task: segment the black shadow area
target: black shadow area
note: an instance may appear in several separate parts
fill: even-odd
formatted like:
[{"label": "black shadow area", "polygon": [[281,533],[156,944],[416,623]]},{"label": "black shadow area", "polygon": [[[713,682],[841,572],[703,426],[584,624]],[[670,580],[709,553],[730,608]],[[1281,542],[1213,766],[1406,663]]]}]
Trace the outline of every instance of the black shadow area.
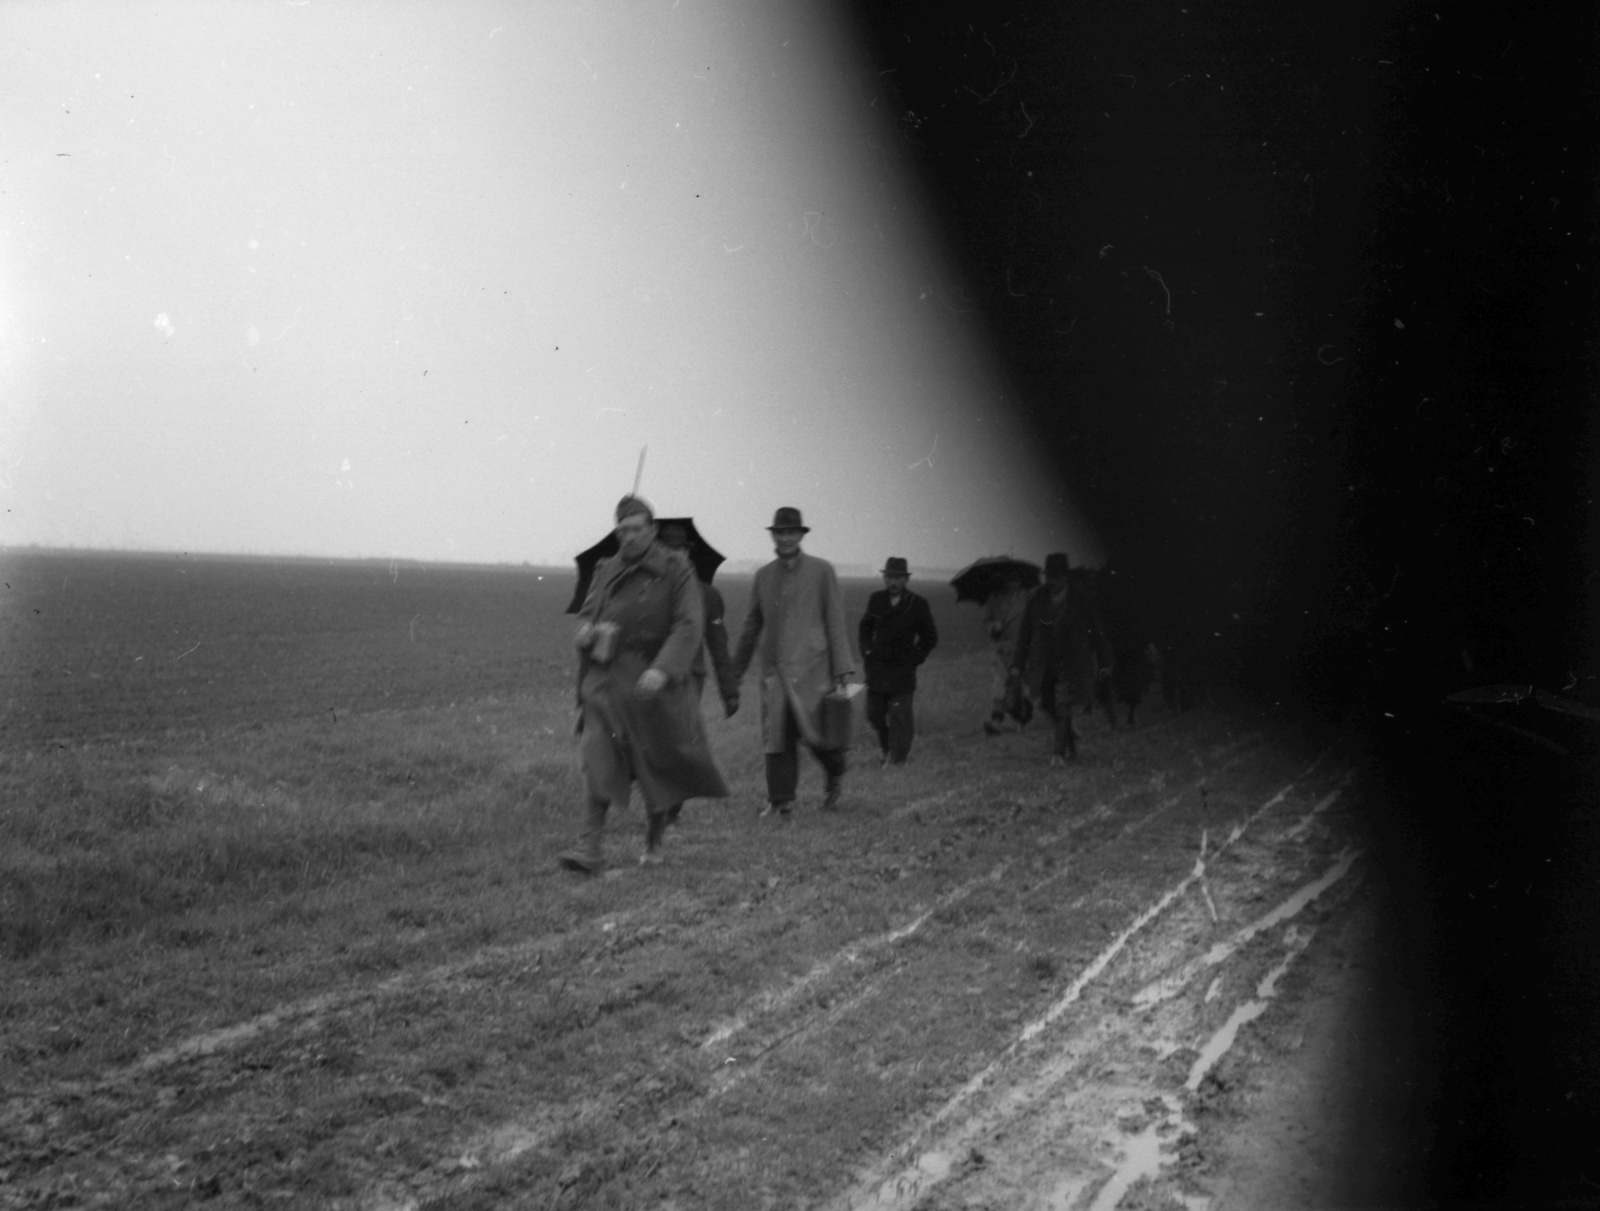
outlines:
[{"label": "black shadow area", "polygon": [[1336,724],[1364,747],[1390,918],[1391,1015],[1416,1052],[1383,1126],[1406,1141],[1387,1188],[1401,1206],[1600,1206],[1600,1165],[1572,1145],[1600,1115],[1595,895],[1600,889],[1595,719],[1536,704],[1447,706],[1446,696],[1492,684],[1535,686],[1578,706],[1597,707],[1595,494],[1596,14],[1591,7],[1253,0],[928,4],[881,0],[844,6],[968,297],[981,311],[1017,408],[1155,631],[1210,646],[1196,667],[1285,711]]}]

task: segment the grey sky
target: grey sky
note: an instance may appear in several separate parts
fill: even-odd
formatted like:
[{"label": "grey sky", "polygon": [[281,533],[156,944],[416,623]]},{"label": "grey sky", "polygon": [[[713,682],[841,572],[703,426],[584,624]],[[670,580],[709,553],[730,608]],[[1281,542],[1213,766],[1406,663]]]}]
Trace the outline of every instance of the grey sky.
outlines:
[{"label": "grey sky", "polygon": [[975,311],[940,254],[897,156],[898,125],[817,4],[642,0],[593,3],[2,3],[0,16],[0,542],[560,563],[601,535],[647,444],[642,492],[664,513],[687,514],[733,559],[767,555],[765,526],[780,503],[804,509],[817,553],[863,565],[899,553],[916,565],[949,567],[992,552],[1097,554],[999,406],[1007,390],[983,355]]}]

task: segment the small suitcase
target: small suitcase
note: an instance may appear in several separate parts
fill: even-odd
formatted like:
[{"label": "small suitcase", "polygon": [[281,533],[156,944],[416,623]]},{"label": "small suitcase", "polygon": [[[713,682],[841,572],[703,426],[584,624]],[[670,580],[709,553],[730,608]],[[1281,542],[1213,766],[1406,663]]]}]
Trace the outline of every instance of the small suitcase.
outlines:
[{"label": "small suitcase", "polygon": [[837,690],[828,693],[822,698],[819,725],[823,749],[842,751],[850,748],[853,741],[854,715],[854,705],[850,694]]}]

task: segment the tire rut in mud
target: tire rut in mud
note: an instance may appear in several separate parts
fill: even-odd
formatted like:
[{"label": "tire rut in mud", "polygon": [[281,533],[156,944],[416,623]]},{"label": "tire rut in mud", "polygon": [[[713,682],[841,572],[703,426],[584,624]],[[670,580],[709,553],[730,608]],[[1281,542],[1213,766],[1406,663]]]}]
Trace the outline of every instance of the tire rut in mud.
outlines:
[{"label": "tire rut in mud", "polygon": [[[931,908],[895,931],[855,943],[847,966],[836,962],[811,971],[776,995],[768,993],[755,1012],[747,1011],[741,1019],[744,1037],[736,1042],[715,1031],[701,1048],[721,1057],[721,1064],[702,1071],[706,1082],[695,1099],[674,1101],[651,1121],[617,1108],[617,1123],[627,1125],[621,1135],[648,1141],[691,1135],[690,1124],[715,1114],[714,1102],[763,1076],[764,1060],[782,1048],[803,1046],[809,1038],[826,1049],[828,1031],[873,1003],[894,1003],[893,982],[906,974],[910,961],[899,955],[882,953],[888,940],[903,941],[915,932],[911,925],[928,922],[936,912]],[[606,1166],[567,1170],[568,1183],[549,1190],[552,1196],[566,1192],[576,1201],[596,1199],[631,1172],[657,1174],[678,1144],[663,1149],[641,1142],[625,1157],[613,1150]],[[1035,835],[1036,850],[1099,831],[1089,850],[1129,837],[1172,806],[1171,795],[1127,818],[1092,808],[1063,823],[1053,834]],[[517,1180],[506,1174],[471,1176],[452,1182],[448,1191],[435,1189],[423,1206],[473,1205],[473,1190],[525,1188],[539,1180],[532,1165]],[[980,888],[999,884],[1008,872],[1003,864],[949,892],[940,908],[954,908]],[[1061,883],[1060,870],[1039,877],[1020,879],[1008,892],[1022,902]],[[580,1138],[544,1141],[555,1149],[564,1144],[578,1150]],[[1150,787],[1137,787],[1122,798],[1149,797]],[[863,952],[877,952],[869,963],[859,961]],[[804,988],[804,1002],[789,994]],[[976,832],[991,831],[992,818]],[[388,1205],[414,1205],[399,1201]]]},{"label": "tire rut in mud", "polygon": [[[52,1175],[154,1201],[162,1190],[263,1196],[308,1186],[291,1165],[305,1142],[287,1108],[308,1092],[340,1102],[332,1119],[349,1161],[314,1199],[338,1206],[470,1206],[533,1197],[606,1205],[651,1185],[689,1205],[740,1205],[735,1192],[830,1188],[904,1137],[905,1123],[983,1066],[1127,918],[1153,878],[1182,873],[1198,845],[1195,802],[1227,811],[1221,773],[1258,760],[1259,745],[1233,737],[1154,776],[1091,771],[1094,793],[1065,799],[1029,773],[915,806],[916,826],[860,824],[854,853],[812,838],[810,854],[828,854],[828,868],[810,877],[777,861],[767,880],[745,878],[712,902],[656,898],[588,926],[466,956],[461,962],[311,999],[230,1029],[175,1044],[99,1079],[13,1099],[0,1128],[15,1181],[47,1198]],[[404,1080],[403,1047],[439,1051],[453,1021],[525,1013],[541,1005],[541,1046],[578,1046],[601,1020],[639,1016],[640,1042],[608,1058],[592,1056],[587,1080],[540,1086],[521,1066],[445,1055],[431,1081]],[[673,993],[673,970],[723,950],[780,949],[857,892],[870,907],[829,936],[836,943],[776,982],[729,982],[743,994],[714,997],[690,1024],[654,1010]],[[781,1159],[784,1115],[770,1091],[846,1091],[866,1064],[888,1093],[863,1090],[835,1136],[830,1161],[798,1171]],[[941,1031],[949,1007],[926,1004],[963,979],[981,1004]],[[139,1137],[138,1148],[105,1148],[107,1135]],[[706,1137],[728,1142],[726,1154],[706,1155]],[[160,1135],[173,1149],[157,1155],[146,1146]]]},{"label": "tire rut in mud", "polygon": [[[1137,1183],[1145,1191],[1140,1206],[1200,1206],[1210,1193],[1203,1131],[1224,1081],[1238,1079],[1228,1051],[1248,1022],[1272,1010],[1276,984],[1316,936],[1313,919],[1344,911],[1359,887],[1359,875],[1347,878],[1357,854],[1345,849],[1325,871],[1314,867],[1327,857],[1327,844],[1281,852],[1310,830],[1302,824],[1275,829],[1262,819],[1258,844],[1228,871],[1208,863],[1207,876],[1226,905],[1272,905],[1218,940],[1213,906],[1196,895],[1174,903],[1114,961],[1057,1030],[1039,1018],[1019,1035],[1035,1039],[997,1060],[905,1139],[891,1156],[863,1170],[829,1208],[1041,1207],[1107,1210]],[[1313,815],[1328,807],[1325,795]]]}]

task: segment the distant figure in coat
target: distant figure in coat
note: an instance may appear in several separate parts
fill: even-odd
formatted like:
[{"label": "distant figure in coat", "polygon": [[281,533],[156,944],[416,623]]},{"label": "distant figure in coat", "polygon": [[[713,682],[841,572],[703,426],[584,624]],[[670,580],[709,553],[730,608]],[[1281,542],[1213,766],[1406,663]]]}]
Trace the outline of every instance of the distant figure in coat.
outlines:
[{"label": "distant figure in coat", "polygon": [[823,810],[839,808],[846,762],[844,750],[827,747],[819,726],[823,697],[836,688],[843,691],[853,669],[840,590],[834,568],[829,562],[803,553],[799,547],[808,530],[798,509],[782,506],[769,527],[777,558],[756,571],[748,611],[733,661],[735,683],[742,679],[759,647],[763,733],[768,800],[764,815],[790,816],[798,784],[798,744],[803,741],[823,767],[827,779]]},{"label": "distant figure in coat", "polygon": [[867,720],[878,736],[883,765],[905,764],[915,733],[913,705],[917,668],[937,646],[938,636],[928,601],[908,589],[909,571],[905,558],[890,557],[881,571],[886,589],[872,593],[859,626],[858,636],[867,687]]},{"label": "distant figure in coat", "polygon": [[1115,646],[1112,650],[1112,671],[1110,677],[1102,679],[1098,691],[1102,698],[1113,727],[1119,726],[1115,710],[1120,706],[1125,712],[1125,726],[1130,728],[1136,726],[1136,714],[1140,705],[1163,675],[1163,655],[1153,639],[1138,647]]},{"label": "distant figure in coat", "polygon": [[580,748],[588,799],[584,828],[577,846],[559,856],[564,867],[591,875],[603,868],[602,837],[609,807],[626,808],[634,782],[640,787],[648,816],[643,864],[659,863],[669,809],[691,797],[725,797],[730,793],[707,745],[692,676],[693,661],[704,644],[704,602],[687,557],[658,544],[653,512],[645,501],[629,495],[615,509],[619,553],[600,564],[579,614],[574,641],[579,653]]},{"label": "distant figure in coat", "polygon": [[1021,572],[1011,571],[1005,577],[998,588],[983,601],[982,615],[991,644],[991,713],[983,728],[988,735],[998,735],[1007,730],[1012,719],[1019,729],[1032,718],[1032,704],[1023,687],[1020,672],[1013,673],[1022,619],[1028,599]]},{"label": "distant figure in coat", "polygon": [[[696,654],[691,672],[697,697],[702,695],[707,675],[706,658],[708,653],[726,718],[731,717],[737,712],[740,702],[739,684],[733,673],[725,616],[725,603],[720,591],[710,581],[696,577],[704,604],[704,646]],[[682,524],[666,523],[661,526],[658,541],[668,549],[687,553],[688,535]]]},{"label": "distant figure in coat", "polygon": [[1022,621],[1012,671],[1025,677],[1030,692],[1055,722],[1052,764],[1076,757],[1078,736],[1073,721],[1073,708],[1094,704],[1097,677],[1111,674],[1111,660],[1093,604],[1071,591],[1069,562],[1065,553],[1052,553],[1045,558],[1044,583],[1031,593]]}]

